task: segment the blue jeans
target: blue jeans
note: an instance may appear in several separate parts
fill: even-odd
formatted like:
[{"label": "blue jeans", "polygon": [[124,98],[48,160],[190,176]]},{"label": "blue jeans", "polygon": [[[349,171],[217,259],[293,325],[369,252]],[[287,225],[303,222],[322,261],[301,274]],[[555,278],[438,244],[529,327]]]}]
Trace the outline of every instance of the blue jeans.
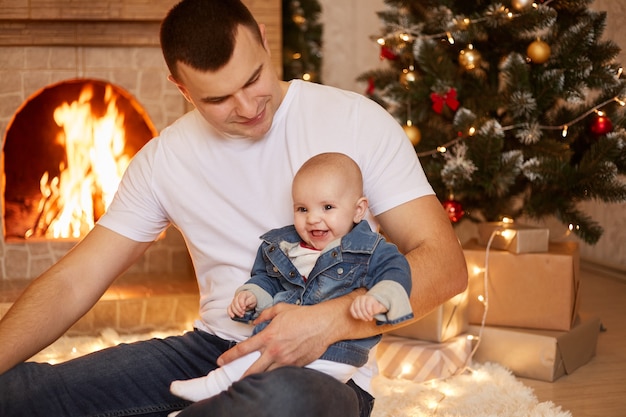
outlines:
[{"label": "blue jeans", "polygon": [[69,417],[81,416],[100,417],[127,416],[165,416],[172,411],[186,408],[179,417],[212,416],[263,416],[284,417],[352,416],[368,417],[373,405],[373,398],[353,383],[343,384],[324,374],[304,368],[288,367],[248,377],[234,384],[230,390],[210,399],[191,404],[169,393],[170,381],[203,376],[216,367],[216,358],[235,344],[201,331],[195,331],[179,336],[121,345],[90,354],[58,365],[40,364],[29,362],[17,366],[0,376],[0,417],[24,416]]}]

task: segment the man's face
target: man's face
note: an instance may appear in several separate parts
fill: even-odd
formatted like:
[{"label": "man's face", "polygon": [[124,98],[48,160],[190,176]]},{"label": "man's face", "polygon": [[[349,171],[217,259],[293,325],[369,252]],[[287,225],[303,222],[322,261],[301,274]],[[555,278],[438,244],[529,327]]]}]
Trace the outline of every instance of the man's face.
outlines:
[{"label": "man's face", "polygon": [[186,99],[192,103],[209,123],[217,130],[230,137],[258,139],[264,136],[270,129],[274,115],[281,102],[285,92],[273,69],[262,28],[264,45],[260,44],[251,31],[241,26],[237,34],[235,47],[232,58],[225,66],[214,72],[205,72],[194,69],[183,63],[178,62],[179,80],[172,79]]}]

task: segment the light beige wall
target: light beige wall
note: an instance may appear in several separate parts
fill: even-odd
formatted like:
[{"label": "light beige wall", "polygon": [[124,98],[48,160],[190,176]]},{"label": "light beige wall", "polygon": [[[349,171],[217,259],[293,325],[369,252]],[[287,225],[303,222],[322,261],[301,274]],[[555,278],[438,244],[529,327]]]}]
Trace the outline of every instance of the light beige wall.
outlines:
[{"label": "light beige wall", "polygon": [[[605,233],[599,242],[594,247],[583,245],[581,249],[581,254],[584,258],[622,270],[626,272],[626,203],[612,204],[589,202],[581,206],[604,227]],[[618,58],[619,62],[626,66],[626,26],[624,22],[626,15],[626,0],[597,0],[591,5],[594,10],[607,11],[607,27],[605,31],[605,39],[610,39],[617,43],[622,50]]]},{"label": "light beige wall", "polygon": [[[355,78],[364,71],[386,65],[378,59],[379,46],[370,37],[379,34],[381,23],[375,12],[385,9],[384,0],[343,0],[339,2],[332,0],[319,0],[323,10],[321,19],[324,26],[323,48],[324,54],[322,73],[323,83],[362,93],[367,88],[364,84],[355,82]],[[605,234],[595,246],[581,244],[581,255],[584,259],[626,271],[626,204],[610,204],[590,202],[580,206],[604,226]],[[591,6],[596,10],[606,10],[608,14],[608,22],[605,37],[618,43],[623,50],[619,58],[620,62],[626,63],[626,26],[622,23],[626,13],[626,0],[597,0]],[[553,236],[560,238],[566,234],[565,228],[548,221]]]},{"label": "light beige wall", "polygon": [[383,10],[385,6],[383,0],[320,0],[322,11],[320,20],[323,25],[323,55],[322,79],[324,84],[331,85],[361,93],[365,91],[366,85],[356,82],[356,77],[366,71],[385,64],[379,60],[379,46],[369,37],[380,33],[381,22],[376,14],[377,10]]}]

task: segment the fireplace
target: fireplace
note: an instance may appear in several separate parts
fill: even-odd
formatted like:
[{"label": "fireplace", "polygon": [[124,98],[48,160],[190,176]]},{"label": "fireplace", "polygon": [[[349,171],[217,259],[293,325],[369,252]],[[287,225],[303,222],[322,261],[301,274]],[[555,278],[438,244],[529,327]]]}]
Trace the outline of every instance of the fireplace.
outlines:
[{"label": "fireplace", "polygon": [[63,81],[44,88],[28,99],[15,115],[7,128],[4,143],[4,226],[5,240],[76,238],[84,237],[107,208],[116,190],[122,175],[133,155],[157,133],[145,111],[133,97],[120,87],[105,81],[93,79],[74,79]]},{"label": "fireplace", "polygon": [[[151,136],[188,111],[189,107],[175,87],[167,81],[168,72],[162,57],[158,42],[160,20],[177,0],[110,0],[96,3],[70,0],[31,0],[27,2],[0,2],[0,127],[3,140],[3,156],[0,168],[3,184],[14,179],[15,173],[41,179],[41,168],[30,174],[20,168],[31,163],[23,160],[15,162],[13,153],[15,146],[5,141],[19,111],[40,93],[56,86],[90,82],[110,84],[121,96],[128,98],[139,114]],[[39,201],[30,190],[29,196],[0,202],[3,215],[9,215],[9,219],[2,221],[2,227],[8,239],[0,240],[0,281],[28,280],[37,276],[59,259],[76,243],[77,239],[24,239],[25,230],[33,226],[37,211],[28,210]],[[130,270],[129,275],[154,274],[191,275],[193,271],[183,239],[176,231],[170,228],[162,239],[155,243]],[[247,3],[259,21],[266,24],[273,59],[277,70],[281,67],[281,43],[280,2],[276,0],[248,0]],[[62,158],[53,145],[43,159],[55,169]],[[130,154],[140,147],[145,137],[127,145]],[[13,170],[9,176],[4,175],[6,169]],[[31,185],[14,185],[18,189]],[[23,217],[12,217],[17,211]]]}]

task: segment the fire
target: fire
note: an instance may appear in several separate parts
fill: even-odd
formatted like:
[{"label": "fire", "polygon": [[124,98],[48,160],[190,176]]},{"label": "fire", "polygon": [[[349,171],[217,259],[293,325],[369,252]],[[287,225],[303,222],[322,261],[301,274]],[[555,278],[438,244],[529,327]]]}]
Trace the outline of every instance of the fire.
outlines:
[{"label": "fire", "polygon": [[39,203],[37,220],[34,227],[26,232],[26,237],[65,238],[78,238],[86,234],[108,207],[119,184],[121,177],[129,162],[130,158],[124,153],[125,143],[124,116],[119,110],[116,104],[117,97],[111,85],[106,86],[104,98],[105,110],[103,115],[95,115],[92,103],[94,93],[92,85],[87,84],[82,90],[77,101],[63,103],[54,110],[54,122],[63,129],[55,140],[65,148],[66,162],[62,162],[59,167],[60,174],[51,178],[49,173],[45,172],[40,180],[41,199]]}]

